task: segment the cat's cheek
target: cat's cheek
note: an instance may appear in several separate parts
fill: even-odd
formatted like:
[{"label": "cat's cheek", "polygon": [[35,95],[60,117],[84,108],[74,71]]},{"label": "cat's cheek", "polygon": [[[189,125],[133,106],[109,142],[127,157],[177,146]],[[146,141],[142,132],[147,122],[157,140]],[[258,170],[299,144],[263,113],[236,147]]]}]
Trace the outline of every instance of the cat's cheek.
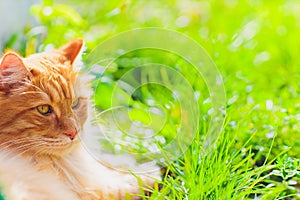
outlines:
[{"label": "cat's cheek", "polygon": [[74,111],[76,118],[76,119],[80,125],[82,128],[83,126],[86,121],[88,117],[87,109],[87,105],[86,103],[82,103],[82,104],[79,108]]},{"label": "cat's cheek", "polygon": [[40,119],[43,124],[43,126],[41,128],[43,127],[46,131],[46,132],[50,132],[51,133],[55,132],[59,129],[58,120],[55,114],[53,113],[52,113],[47,116],[41,116]]}]

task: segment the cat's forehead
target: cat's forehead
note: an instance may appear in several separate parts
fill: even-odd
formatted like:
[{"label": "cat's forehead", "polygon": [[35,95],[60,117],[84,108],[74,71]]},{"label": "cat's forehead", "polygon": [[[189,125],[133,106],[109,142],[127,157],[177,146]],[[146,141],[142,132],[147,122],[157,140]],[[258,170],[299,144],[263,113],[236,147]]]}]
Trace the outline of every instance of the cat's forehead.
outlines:
[{"label": "cat's forehead", "polygon": [[73,68],[73,66],[62,57],[56,54],[52,53],[38,53],[40,54],[35,54],[23,60],[25,64],[30,71],[32,75],[31,79],[32,83],[38,87],[44,92],[48,95],[51,101],[58,102],[68,99],[72,99],[76,94],[75,88],[77,73]]}]

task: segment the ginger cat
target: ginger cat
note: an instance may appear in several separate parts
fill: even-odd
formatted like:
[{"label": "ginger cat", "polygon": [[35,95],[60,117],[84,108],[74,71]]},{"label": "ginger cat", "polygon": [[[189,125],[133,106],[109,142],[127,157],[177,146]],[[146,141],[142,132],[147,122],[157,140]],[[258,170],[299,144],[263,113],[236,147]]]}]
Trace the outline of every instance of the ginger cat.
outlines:
[{"label": "ginger cat", "polygon": [[[34,54],[28,57],[24,58],[13,52],[4,53],[0,67],[0,188],[6,199],[11,200],[71,200],[82,199],[86,200],[117,199],[138,199],[141,191],[135,176],[129,173],[122,173],[109,168],[99,163],[83,148],[79,135],[82,134],[83,126],[87,118],[88,97],[84,96],[80,90],[80,84],[77,73],[74,68],[74,62],[80,51],[83,43],[81,39],[75,39],[64,46],[51,52]],[[141,179],[148,185],[153,185],[154,180],[145,175]]]}]

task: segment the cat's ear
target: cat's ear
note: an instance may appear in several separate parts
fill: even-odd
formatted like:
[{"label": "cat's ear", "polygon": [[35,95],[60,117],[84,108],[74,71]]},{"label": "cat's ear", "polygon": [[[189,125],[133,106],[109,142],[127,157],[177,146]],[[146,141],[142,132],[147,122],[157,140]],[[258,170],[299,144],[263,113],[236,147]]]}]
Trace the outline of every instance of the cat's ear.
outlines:
[{"label": "cat's ear", "polygon": [[22,60],[16,53],[10,52],[4,55],[1,62],[0,67],[0,89],[4,87],[5,86],[10,86],[10,87],[14,84],[24,80],[28,79],[29,75],[29,73]]},{"label": "cat's ear", "polygon": [[74,39],[70,41],[70,42],[63,46],[59,48],[59,51],[69,60],[72,65],[76,58],[79,54],[80,53],[83,46],[83,40],[79,38],[78,39]]}]

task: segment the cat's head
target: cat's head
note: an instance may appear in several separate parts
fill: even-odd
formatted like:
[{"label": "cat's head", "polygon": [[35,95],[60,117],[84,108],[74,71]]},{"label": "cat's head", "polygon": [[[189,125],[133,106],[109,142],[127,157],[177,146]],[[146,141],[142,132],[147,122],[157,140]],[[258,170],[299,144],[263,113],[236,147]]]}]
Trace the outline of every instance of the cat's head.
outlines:
[{"label": "cat's head", "polygon": [[15,53],[9,52],[3,55],[0,68],[0,148],[8,150],[17,150],[21,152],[28,151],[32,151],[37,153],[58,154],[68,151],[78,140],[78,135],[87,117],[87,98],[81,94],[77,73],[74,68],[74,62],[82,47],[82,39],[75,39],[58,49],[48,52],[34,54],[26,58],[21,57]]}]

